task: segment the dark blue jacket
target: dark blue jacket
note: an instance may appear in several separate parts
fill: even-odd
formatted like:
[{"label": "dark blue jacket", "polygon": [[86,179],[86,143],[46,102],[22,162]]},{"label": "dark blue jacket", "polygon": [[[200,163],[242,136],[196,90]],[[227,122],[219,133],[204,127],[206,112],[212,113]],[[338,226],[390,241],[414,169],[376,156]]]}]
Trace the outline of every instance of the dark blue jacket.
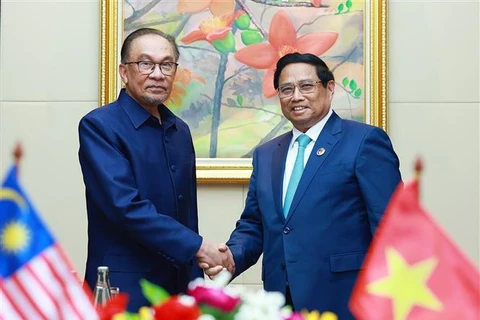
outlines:
[{"label": "dark blue jacket", "polygon": [[[253,169],[244,211],[235,229],[227,243],[234,256],[237,275],[255,263],[263,252],[262,277],[265,290],[285,292],[288,281],[294,305],[297,310],[303,309],[335,312],[341,320],[354,319],[347,308],[352,289],[375,231],[393,192],[401,180],[399,162],[386,133],[380,128],[342,119],[333,113],[317,139],[298,186],[286,220],[283,215],[282,202],[283,179],[287,152],[292,136],[291,131],[255,149],[253,159]],[[323,147],[325,152],[316,152]]]},{"label": "dark blue jacket", "polygon": [[202,239],[198,234],[198,225],[195,162],[195,155],[191,135],[187,125],[164,106],[159,106],[162,124],[122,90],[117,101],[91,111],[79,123],[79,136],[80,142],[79,157],[86,189],[86,198],[88,218],[88,253],[85,280],[92,289],[95,285],[98,265],[109,266],[111,285],[130,295],[129,310],[137,311],[140,306],[149,304],[140,292],[139,279],[144,278],[161,286],[172,294],[185,291],[189,280],[204,275],[196,265],[195,254],[200,247]]}]

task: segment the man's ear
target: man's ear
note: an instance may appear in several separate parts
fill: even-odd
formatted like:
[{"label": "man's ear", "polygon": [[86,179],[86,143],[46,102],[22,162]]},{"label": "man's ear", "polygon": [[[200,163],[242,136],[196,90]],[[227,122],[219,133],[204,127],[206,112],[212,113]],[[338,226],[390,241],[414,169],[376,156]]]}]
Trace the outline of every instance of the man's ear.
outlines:
[{"label": "man's ear", "polygon": [[126,84],[127,84],[128,80],[127,73],[127,69],[126,65],[122,64],[120,64],[118,68],[120,77],[121,77],[123,83]]},{"label": "man's ear", "polygon": [[329,91],[331,99],[332,97],[333,99],[333,95],[335,90],[335,83],[332,79],[332,81],[329,81],[327,85],[327,90]]}]

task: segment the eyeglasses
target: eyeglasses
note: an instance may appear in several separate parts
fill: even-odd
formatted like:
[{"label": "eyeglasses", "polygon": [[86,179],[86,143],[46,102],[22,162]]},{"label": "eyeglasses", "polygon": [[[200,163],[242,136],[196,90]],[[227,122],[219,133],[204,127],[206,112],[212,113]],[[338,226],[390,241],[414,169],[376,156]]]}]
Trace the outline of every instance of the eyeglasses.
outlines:
[{"label": "eyeglasses", "polygon": [[295,84],[287,84],[279,86],[277,90],[279,98],[285,98],[289,97],[293,95],[295,90],[295,86],[302,94],[308,94],[313,92],[316,90],[317,84],[321,83],[321,81],[320,80],[316,81],[310,80],[305,80]]},{"label": "eyeglasses", "polygon": [[170,76],[175,74],[178,64],[179,63],[169,62],[156,63],[149,61],[138,61],[134,62],[127,62],[123,63],[126,65],[131,64],[136,64],[139,72],[144,75],[149,75],[154,72],[155,66],[158,65],[163,75]]}]

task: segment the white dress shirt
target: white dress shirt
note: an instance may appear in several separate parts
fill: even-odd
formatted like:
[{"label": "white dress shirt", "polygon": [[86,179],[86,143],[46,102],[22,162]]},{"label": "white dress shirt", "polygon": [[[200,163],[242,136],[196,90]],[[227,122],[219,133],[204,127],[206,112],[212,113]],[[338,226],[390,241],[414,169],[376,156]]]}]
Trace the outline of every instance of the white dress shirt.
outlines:
[{"label": "white dress shirt", "polygon": [[[285,166],[284,178],[283,182],[283,186],[282,207],[284,202],[290,178],[298,152],[298,141],[296,141],[299,135],[304,134],[294,127],[292,131],[293,135],[288,150]],[[311,139],[310,143],[306,147],[305,149],[304,162],[305,167],[309,157],[317,140],[317,139],[331,115],[333,112],[331,108],[326,116],[316,124],[309,129],[305,134],[309,136]]]}]

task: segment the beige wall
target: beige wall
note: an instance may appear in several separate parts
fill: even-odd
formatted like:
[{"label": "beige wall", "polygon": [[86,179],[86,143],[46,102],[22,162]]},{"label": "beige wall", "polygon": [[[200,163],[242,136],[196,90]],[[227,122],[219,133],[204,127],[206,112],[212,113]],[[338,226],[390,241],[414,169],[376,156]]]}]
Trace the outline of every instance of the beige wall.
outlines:
[{"label": "beige wall", "polygon": [[[67,251],[79,273],[83,273],[86,248],[86,222],[83,184],[77,159],[77,124],[82,115],[97,106],[98,76],[99,2],[91,0],[36,1],[2,0],[1,19],[0,98],[0,174],[4,174],[11,162],[11,151],[16,141],[21,141],[25,151],[21,174],[22,181],[32,200]],[[478,266],[479,260],[479,193],[479,155],[480,88],[479,77],[479,0],[391,1],[389,7],[389,102],[390,134],[401,161],[401,168],[404,178],[411,178],[412,164],[417,153],[422,156],[426,165],[422,186],[424,205]],[[243,207],[246,190],[244,185],[201,185],[199,189],[200,229],[206,237],[219,242],[226,239]],[[257,265],[237,281],[251,284],[259,283],[260,272]]]}]

